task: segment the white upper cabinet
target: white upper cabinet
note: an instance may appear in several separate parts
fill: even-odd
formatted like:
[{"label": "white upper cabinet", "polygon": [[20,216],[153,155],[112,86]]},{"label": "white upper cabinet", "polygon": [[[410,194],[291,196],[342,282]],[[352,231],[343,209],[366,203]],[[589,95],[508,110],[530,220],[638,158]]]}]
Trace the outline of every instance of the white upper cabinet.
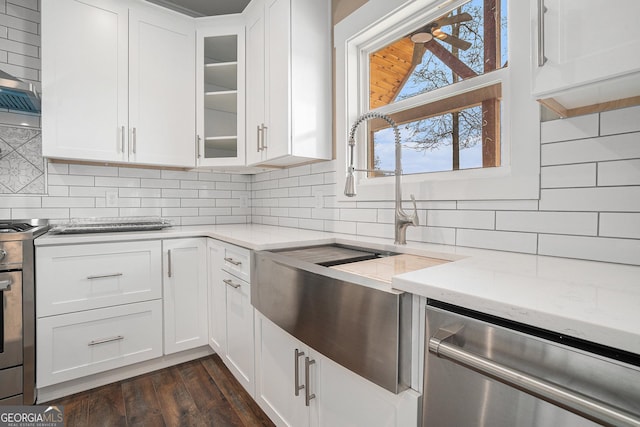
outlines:
[{"label": "white upper cabinet", "polygon": [[[638,23],[640,4],[637,0],[620,0],[613,2],[602,0],[531,0],[531,11],[533,26],[532,39],[533,94],[545,104],[562,115],[573,115],[628,105],[633,102],[630,98],[640,95],[640,27]],[[610,106],[601,104],[612,101],[622,101]]]},{"label": "white upper cabinet", "polygon": [[247,165],[283,166],[320,159],[332,158],[331,81],[331,45],[330,2],[326,0],[255,0],[246,8],[247,42]]},{"label": "white upper cabinet", "polygon": [[197,166],[245,166],[245,142],[244,138],[245,122],[245,53],[245,37],[244,26],[239,15],[233,15],[199,19],[197,23],[196,75],[197,125],[198,143]]},{"label": "white upper cabinet", "polygon": [[191,167],[195,166],[195,51],[195,35],[193,19],[142,2],[105,0],[60,0],[42,2],[42,29],[43,155],[47,157],[105,162],[121,162],[152,165]]}]

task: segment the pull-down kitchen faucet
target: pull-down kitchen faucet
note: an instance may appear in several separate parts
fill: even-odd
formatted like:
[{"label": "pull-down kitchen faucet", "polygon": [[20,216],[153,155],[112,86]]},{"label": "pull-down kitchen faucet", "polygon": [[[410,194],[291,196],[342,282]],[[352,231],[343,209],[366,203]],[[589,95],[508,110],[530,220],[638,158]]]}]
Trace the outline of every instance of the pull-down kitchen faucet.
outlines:
[{"label": "pull-down kitchen faucet", "polygon": [[[414,195],[409,195],[413,202],[414,212],[411,214],[406,213],[402,207],[401,182],[401,143],[399,130],[394,120],[388,116],[380,113],[372,112],[368,112],[357,118],[350,130],[348,143],[350,154],[350,162],[348,167],[344,194],[348,197],[356,196],[354,171],[393,173],[395,174],[395,228],[394,243],[403,245],[406,244],[406,229],[409,225],[418,226],[419,224],[415,199]],[[358,126],[363,122],[373,118],[379,118],[384,120],[390,124],[393,129],[395,137],[395,171],[383,171],[367,169],[355,169],[354,162],[355,133]]]}]

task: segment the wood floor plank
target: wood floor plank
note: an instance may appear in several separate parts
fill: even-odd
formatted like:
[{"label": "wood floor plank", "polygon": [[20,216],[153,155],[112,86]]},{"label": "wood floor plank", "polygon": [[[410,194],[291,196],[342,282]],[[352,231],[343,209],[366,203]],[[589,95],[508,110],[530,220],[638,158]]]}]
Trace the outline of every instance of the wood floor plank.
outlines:
[{"label": "wood floor plank", "polygon": [[121,385],[118,383],[114,383],[99,388],[90,394],[88,408],[88,421],[87,425],[92,426],[127,426],[124,402]]},{"label": "wood floor plank", "polygon": [[194,400],[200,412],[210,426],[240,427],[244,426],[239,417],[200,361],[196,363],[190,363],[177,366],[187,389]]},{"label": "wood floor plank", "polygon": [[174,366],[160,371],[152,375],[152,380],[164,420],[167,426],[171,427],[178,426],[203,426],[207,424],[201,415],[194,401],[188,392],[182,380],[177,367]]},{"label": "wood floor plank", "polygon": [[233,376],[230,371],[226,368],[218,355],[215,355],[201,360],[204,367],[214,380],[221,391],[229,401],[245,426],[275,426],[271,421]]},{"label": "wood floor plank", "polygon": [[164,420],[156,394],[152,379],[150,375],[144,375],[121,382],[122,390],[124,401],[127,423],[128,426],[133,427],[145,426],[156,427],[161,427],[165,426]]},{"label": "wood floor plank", "polygon": [[62,399],[50,404],[53,405],[62,406],[64,415],[65,425],[68,427],[74,427],[87,426],[89,421],[88,419],[89,397],[89,393],[83,393],[77,394]]}]

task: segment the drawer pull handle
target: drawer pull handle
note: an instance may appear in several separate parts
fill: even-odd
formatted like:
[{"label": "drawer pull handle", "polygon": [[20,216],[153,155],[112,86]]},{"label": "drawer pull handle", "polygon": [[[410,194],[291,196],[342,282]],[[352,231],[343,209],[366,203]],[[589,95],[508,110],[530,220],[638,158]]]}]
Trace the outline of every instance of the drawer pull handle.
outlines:
[{"label": "drawer pull handle", "polygon": [[241,287],[241,284],[234,283],[231,279],[223,279],[223,282],[228,285],[232,286],[233,288],[237,289]]},{"label": "drawer pull handle", "polygon": [[299,392],[305,388],[305,384],[300,384],[299,371],[299,358],[306,354],[302,351],[297,350],[299,349],[294,349],[294,379],[295,385],[294,383],[295,396],[299,396]]},{"label": "drawer pull handle", "polygon": [[172,276],[172,263],[171,254],[171,250],[168,250],[168,277],[171,278]]},{"label": "drawer pull handle", "polygon": [[95,340],[89,342],[87,346],[92,346],[111,342],[123,340],[124,336],[119,335],[113,337]]},{"label": "drawer pull handle", "polygon": [[315,398],[317,395],[310,393],[310,366],[316,363],[315,360],[308,358],[310,357],[305,357],[305,406],[310,407],[310,400]]},{"label": "drawer pull handle", "polygon": [[7,291],[11,290],[12,280],[10,279],[6,280],[4,280],[0,281],[0,291]]},{"label": "drawer pull handle", "polygon": [[88,281],[89,280],[105,278],[116,277],[123,276],[123,273],[112,273],[114,274],[97,275],[87,276]]},{"label": "drawer pull handle", "polygon": [[238,266],[242,264],[242,262],[241,261],[237,261],[232,258],[228,257],[225,257],[224,260],[236,266]]}]

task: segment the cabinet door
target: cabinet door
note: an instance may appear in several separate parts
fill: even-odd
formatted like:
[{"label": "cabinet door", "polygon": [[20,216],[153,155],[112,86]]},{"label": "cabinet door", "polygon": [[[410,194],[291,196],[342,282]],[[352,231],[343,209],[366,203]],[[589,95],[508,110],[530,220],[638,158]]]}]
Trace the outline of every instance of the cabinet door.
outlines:
[{"label": "cabinet door", "polygon": [[165,355],[207,344],[208,339],[207,316],[206,259],[206,242],[204,238],[163,240],[164,266],[164,291]]},{"label": "cabinet door", "polygon": [[304,427],[309,425],[309,409],[305,406],[304,395],[304,389],[298,391],[298,396],[295,395],[296,383],[295,367],[297,354],[298,376],[298,385],[302,385],[304,381],[304,357],[308,354],[308,350],[292,337],[263,316],[256,312],[256,391],[255,400],[276,425],[281,426]]},{"label": "cabinet door", "polygon": [[[534,37],[534,56],[538,53],[538,47],[542,48],[540,55],[544,54],[547,59],[540,67],[536,58],[532,61],[534,70],[533,92],[537,95],[542,95],[640,70],[640,28],[638,21],[640,6],[637,0],[620,0],[613,2],[602,0],[544,0],[543,5],[547,9],[542,22],[537,22],[536,35],[538,30],[542,28],[544,38],[542,47],[538,45],[540,38]],[[539,0],[531,0],[531,16],[538,17]],[[620,97],[630,96],[627,91],[622,93]]]},{"label": "cabinet door", "polygon": [[128,127],[128,84],[127,51],[128,13],[126,3],[118,0],[60,0],[42,2],[42,101],[43,155],[47,157],[109,161],[126,161],[126,131]]},{"label": "cabinet door", "polygon": [[197,124],[199,144],[198,157],[198,166],[245,166],[245,140],[244,136],[245,126],[245,37],[244,26],[240,24],[233,24],[231,17],[211,17],[197,28],[197,67],[196,71],[197,87]]},{"label": "cabinet door", "polygon": [[238,380],[251,395],[255,395],[254,384],[254,309],[250,302],[250,285],[246,282],[235,277],[223,271],[221,279],[226,287],[226,311],[227,317],[226,322],[227,352],[226,356],[227,366]]},{"label": "cabinet door", "polygon": [[290,87],[291,75],[290,53],[291,33],[291,7],[290,0],[267,0],[265,10],[266,40],[266,70],[265,77],[267,82],[266,97],[266,107],[268,127],[263,138],[266,149],[266,160],[274,159],[291,153],[290,117],[291,97]]},{"label": "cabinet door", "polygon": [[319,354],[312,352],[312,358],[316,361],[310,369],[321,373],[317,378],[317,384],[312,383],[310,391],[316,395],[311,404],[311,416],[312,424],[316,426],[345,426],[392,427],[417,426],[420,394],[411,389],[397,395],[385,390]]},{"label": "cabinet door", "polygon": [[137,5],[130,12],[129,47],[130,109],[130,142],[128,152],[129,161],[133,163],[190,167],[195,167],[195,28],[193,19],[169,12],[165,12],[150,6]]},{"label": "cabinet door", "polygon": [[262,130],[265,123],[265,47],[265,20],[263,0],[253,0],[247,8],[246,41],[246,84],[247,98],[252,101],[247,103],[246,116],[246,161],[247,165],[259,164],[264,158],[264,151],[262,147],[263,137],[268,130]]},{"label": "cabinet door", "polygon": [[208,296],[209,306],[208,310],[209,326],[209,346],[224,360],[227,348],[226,339],[226,325],[227,321],[226,298],[226,285],[223,281],[221,269],[223,264],[224,248],[219,245],[212,239],[207,239],[208,284]]}]

